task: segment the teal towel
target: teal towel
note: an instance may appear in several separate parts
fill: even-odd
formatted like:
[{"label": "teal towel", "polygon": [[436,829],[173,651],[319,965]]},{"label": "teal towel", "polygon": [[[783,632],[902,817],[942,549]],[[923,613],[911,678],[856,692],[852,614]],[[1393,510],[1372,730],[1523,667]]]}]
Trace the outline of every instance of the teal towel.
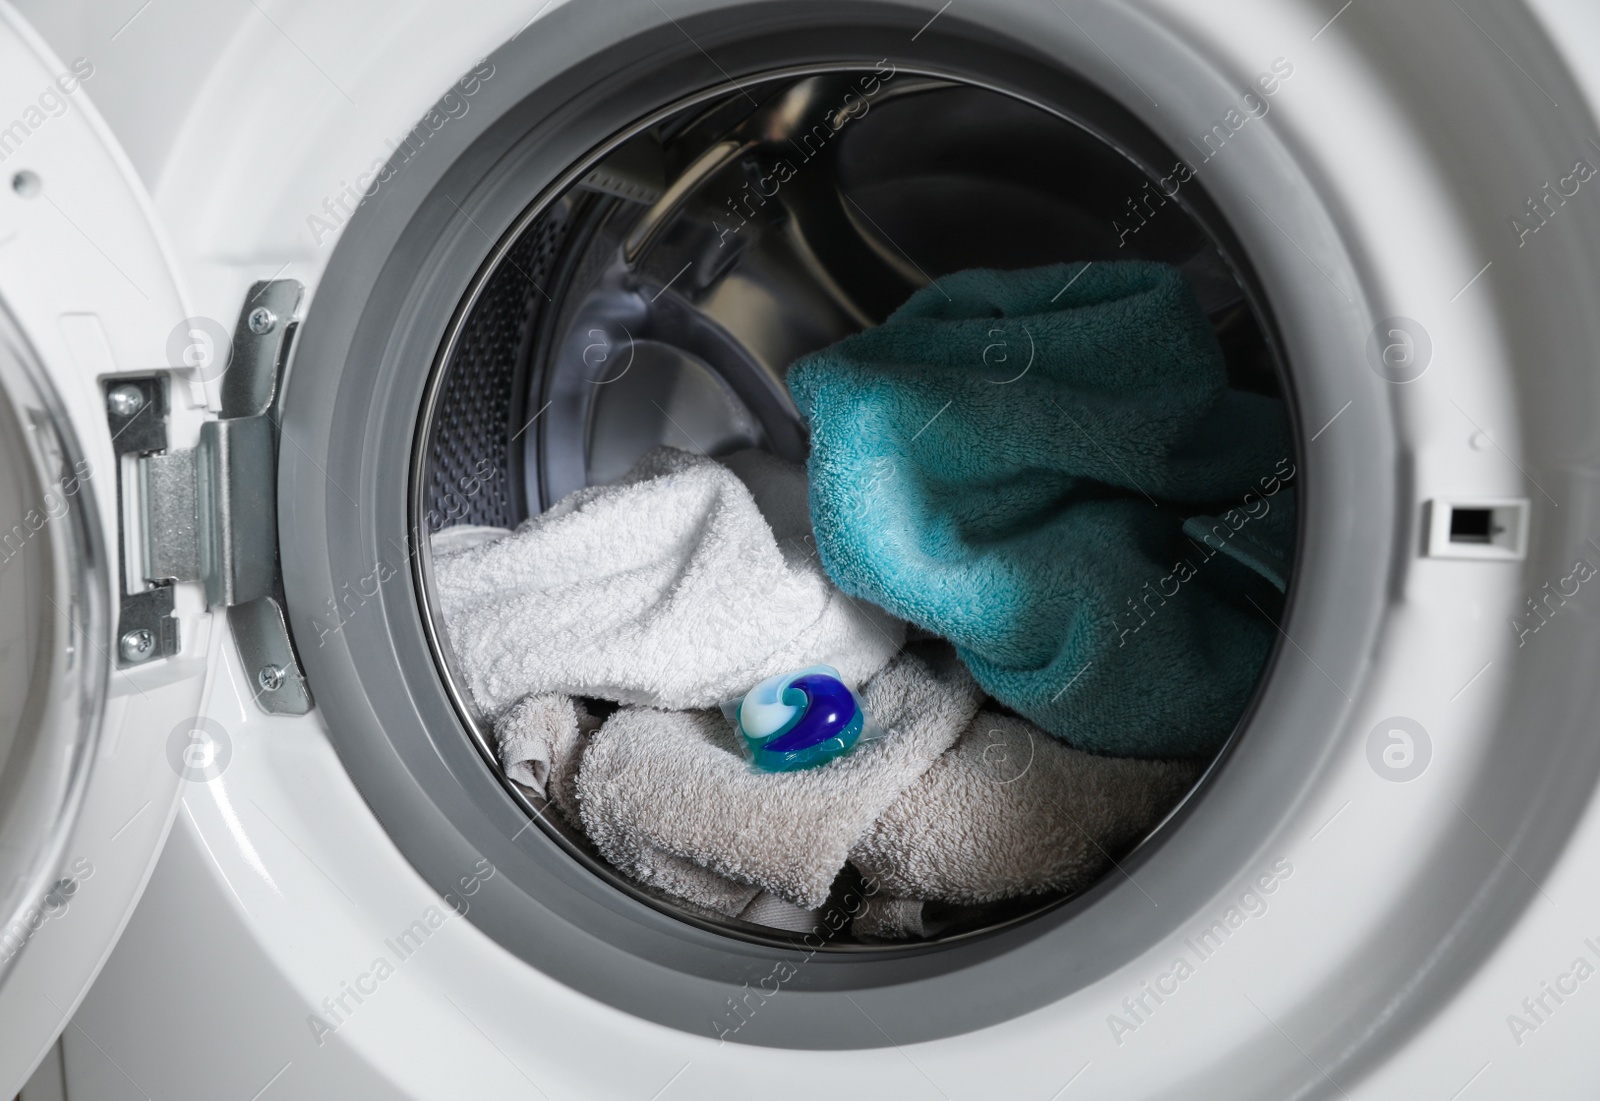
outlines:
[{"label": "teal towel", "polygon": [[1293,534],[1291,435],[1281,401],[1228,388],[1223,357],[1207,319],[1178,269],[1148,261],[1059,265],[1020,271],[964,270],[917,292],[883,324],[797,361],[787,383],[811,430],[810,505],[821,563],[840,587],[952,641],[984,690],[1080,750],[1126,756],[1200,756],[1216,751],[1237,722],[1272,646]]}]

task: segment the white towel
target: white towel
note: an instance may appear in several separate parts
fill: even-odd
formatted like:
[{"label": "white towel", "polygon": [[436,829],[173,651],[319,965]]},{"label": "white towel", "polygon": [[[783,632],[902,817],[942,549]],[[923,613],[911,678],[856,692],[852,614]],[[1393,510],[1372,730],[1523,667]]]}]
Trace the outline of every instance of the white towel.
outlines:
[{"label": "white towel", "polygon": [[762,888],[808,911],[822,906],[850,851],[883,811],[951,746],[975,713],[982,696],[964,667],[946,646],[930,649],[928,661],[906,650],[861,690],[864,708],[888,733],[821,767],[768,775],[752,770],[738,749],[728,720],[716,710],[670,711],[627,707],[610,718],[588,744],[579,767],[577,794],[585,832],[602,855],[626,875],[733,916],[745,908]]},{"label": "white towel", "polygon": [[1200,774],[1204,762],[1110,758],[1080,752],[1024,720],[988,711],[979,713],[957,743],[884,811],[849,858],[864,875],[876,880],[884,897],[980,903],[1056,889],[1080,890],[1109,869],[1113,861],[1160,821]]},{"label": "white towel", "polygon": [[434,557],[458,553],[500,538],[510,534],[510,529],[500,527],[483,525],[458,525],[435,532],[431,537],[431,549]]},{"label": "white towel", "polygon": [[458,667],[480,709],[493,718],[524,696],[560,693],[670,709],[707,708],[740,694],[762,678],[812,664],[831,664],[852,684],[864,683],[896,653],[904,639],[904,624],[875,607],[851,601],[828,581],[810,541],[805,475],[801,467],[762,453],[746,453],[723,462],[660,447],[647,454],[621,483],[578,490],[506,536],[480,545],[452,538],[435,543],[434,567],[438,596]]}]

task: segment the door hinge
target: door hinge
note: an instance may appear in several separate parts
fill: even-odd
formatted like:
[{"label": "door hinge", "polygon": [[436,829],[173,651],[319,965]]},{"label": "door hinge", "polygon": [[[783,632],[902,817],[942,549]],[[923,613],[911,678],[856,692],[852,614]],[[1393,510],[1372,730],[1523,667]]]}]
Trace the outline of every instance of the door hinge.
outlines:
[{"label": "door hinge", "polygon": [[[116,454],[136,457],[137,508],[123,510],[125,525],[132,511],[140,539],[124,543],[125,560],[131,545],[140,568],[125,570],[118,661],[124,667],[178,652],[177,621],[172,615],[174,582],[203,582],[208,607],[225,609],[257,702],[270,714],[304,714],[313,704],[287,627],[278,546],[277,515],[278,396],[297,323],[295,316],[304,290],[296,280],[256,282],[245,302],[233,335],[230,360],[222,377],[220,418],[202,423],[198,445],[185,451],[166,447],[166,377],[120,378],[107,383],[107,406]],[[130,572],[150,588],[128,593]]]}]

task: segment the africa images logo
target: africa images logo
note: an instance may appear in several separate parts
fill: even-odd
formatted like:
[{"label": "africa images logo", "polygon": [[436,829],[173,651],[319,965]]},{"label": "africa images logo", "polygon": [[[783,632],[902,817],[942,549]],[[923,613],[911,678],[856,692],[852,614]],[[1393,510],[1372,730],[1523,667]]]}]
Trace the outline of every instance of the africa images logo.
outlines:
[{"label": "africa images logo", "polygon": [[468,873],[459,878],[459,893],[450,890],[444,894],[445,909],[429,904],[416,919],[383,942],[384,951],[377,954],[368,966],[349,980],[340,980],[338,991],[323,999],[320,1006],[323,1014],[308,1014],[307,1021],[313,1039],[319,1048],[347,1022],[366,1001],[379,993],[384,983],[396,973],[401,965],[414,956],[449,922],[467,914],[471,907],[469,899],[497,874],[497,868],[486,858],[480,858]]},{"label": "africa images logo", "polygon": [[58,879],[44,894],[39,902],[29,907],[0,933],[0,965],[8,964],[47,922],[65,916],[72,900],[82,883],[94,874],[94,866],[88,859],[79,857],[68,870],[69,874]]}]

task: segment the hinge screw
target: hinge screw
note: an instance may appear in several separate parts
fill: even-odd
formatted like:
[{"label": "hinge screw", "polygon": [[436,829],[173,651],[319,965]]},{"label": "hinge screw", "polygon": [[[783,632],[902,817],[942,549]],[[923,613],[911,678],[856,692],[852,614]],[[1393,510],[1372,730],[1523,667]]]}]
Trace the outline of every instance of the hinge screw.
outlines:
[{"label": "hinge screw", "polygon": [[281,687],[285,679],[285,671],[282,667],[271,664],[262,666],[258,673],[258,682],[263,690],[270,692],[275,691]]},{"label": "hinge screw", "polygon": [[251,332],[257,335],[265,335],[273,331],[277,324],[278,319],[272,311],[265,307],[257,307],[251,311],[246,322]]},{"label": "hinge screw", "polygon": [[145,396],[139,388],[131,385],[119,385],[110,390],[107,396],[107,405],[110,412],[118,417],[129,418],[138,412],[145,404]]},{"label": "hinge screw", "polygon": [[155,638],[151,630],[140,628],[123,633],[119,643],[119,652],[124,660],[131,663],[143,662],[153,656],[155,648]]}]

